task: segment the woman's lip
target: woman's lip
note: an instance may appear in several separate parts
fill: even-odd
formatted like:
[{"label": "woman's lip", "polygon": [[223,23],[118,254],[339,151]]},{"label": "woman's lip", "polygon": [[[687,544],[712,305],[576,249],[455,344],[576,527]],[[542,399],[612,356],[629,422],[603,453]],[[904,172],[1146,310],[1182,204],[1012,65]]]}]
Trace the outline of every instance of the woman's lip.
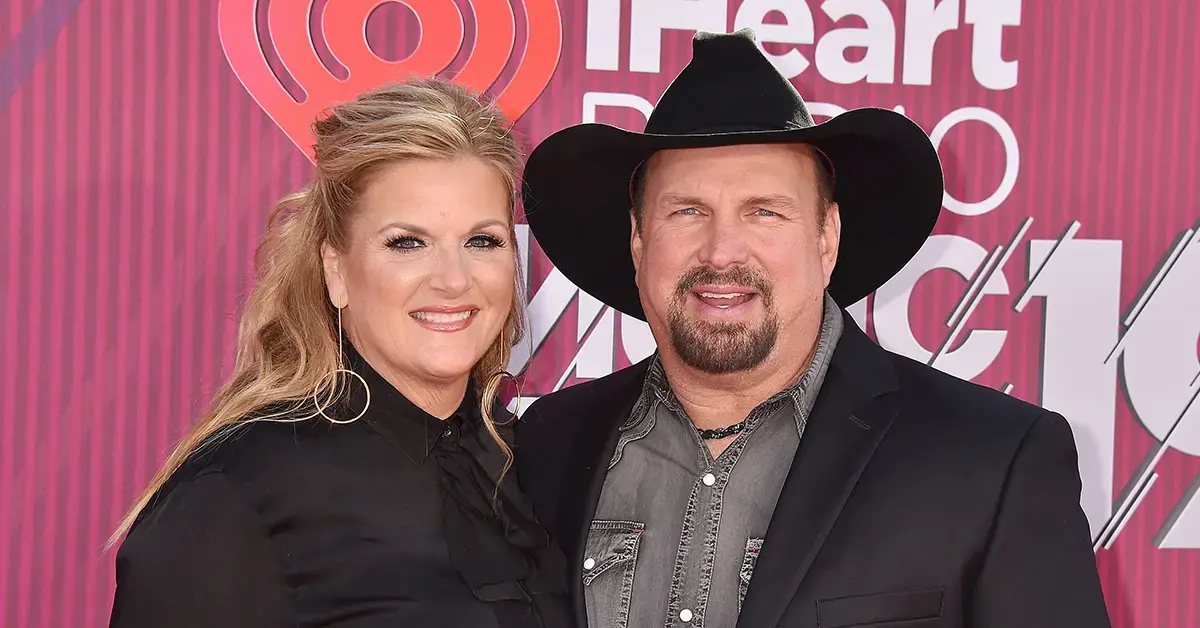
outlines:
[{"label": "woman's lip", "polygon": [[477,310],[478,308],[472,305],[433,305],[417,309],[409,313],[412,314],[423,312],[440,313],[455,313],[459,312]]},{"label": "woman's lip", "polygon": [[410,317],[418,324],[433,331],[446,332],[453,332],[460,331],[469,327],[475,318],[478,310],[474,309],[457,309],[453,311],[440,311],[418,310],[410,313]]}]

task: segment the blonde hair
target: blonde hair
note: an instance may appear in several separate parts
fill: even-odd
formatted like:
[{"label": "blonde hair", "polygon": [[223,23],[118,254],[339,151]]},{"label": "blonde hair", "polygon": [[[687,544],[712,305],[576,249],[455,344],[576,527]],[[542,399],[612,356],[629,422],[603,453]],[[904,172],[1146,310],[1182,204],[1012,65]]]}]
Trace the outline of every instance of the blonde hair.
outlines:
[{"label": "blonde hair", "polygon": [[[225,429],[257,420],[286,417],[320,396],[332,396],[346,382],[333,374],[341,367],[336,309],[329,300],[320,253],[323,242],[345,251],[348,223],[360,194],[379,168],[404,160],[475,157],[492,166],[510,192],[510,239],[515,257],[515,211],[522,158],[505,117],[493,104],[482,102],[469,90],[439,79],[420,78],[375,89],[337,107],[314,124],[316,174],[310,186],[277,202],[255,257],[257,281],[240,316],[234,369],[198,422],[186,434],[118,525],[106,547],[111,547],[132,525],[164,484],[204,442]],[[513,452],[498,432],[492,411],[514,345],[525,336],[524,283],[517,263],[513,303],[502,332],[472,370],[486,429],[507,457],[501,476],[511,468]],[[281,404],[291,407],[262,416],[253,416]]]}]

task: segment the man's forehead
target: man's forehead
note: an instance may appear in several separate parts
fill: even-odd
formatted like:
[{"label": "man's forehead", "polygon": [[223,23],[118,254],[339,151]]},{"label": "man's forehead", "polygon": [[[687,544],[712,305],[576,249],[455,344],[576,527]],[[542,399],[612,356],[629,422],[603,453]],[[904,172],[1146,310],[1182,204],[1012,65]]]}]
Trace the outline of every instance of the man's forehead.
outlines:
[{"label": "man's forehead", "polygon": [[800,163],[806,170],[816,164],[819,153],[812,145],[795,143],[777,144],[742,144],[726,146],[660,150],[647,159],[643,166],[648,177],[653,170],[698,170],[722,164],[741,165],[748,167],[755,166],[774,169],[781,167],[791,169]]},{"label": "man's forehead", "polygon": [[812,175],[817,163],[817,152],[808,144],[775,144],[771,145],[740,145],[709,148],[679,149],[660,151],[647,160],[642,169],[646,184],[655,188],[656,196],[664,198],[695,194],[704,188],[710,191],[718,189],[724,194],[730,193],[731,187],[740,196],[779,196],[784,189],[807,187],[816,181]]}]

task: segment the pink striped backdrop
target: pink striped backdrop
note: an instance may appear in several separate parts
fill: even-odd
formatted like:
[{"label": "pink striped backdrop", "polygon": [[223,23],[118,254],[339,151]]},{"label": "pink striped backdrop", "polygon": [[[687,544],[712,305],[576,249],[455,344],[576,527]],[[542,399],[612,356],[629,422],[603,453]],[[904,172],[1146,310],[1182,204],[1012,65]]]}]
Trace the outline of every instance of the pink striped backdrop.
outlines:
[{"label": "pink striped backdrop", "polygon": [[[958,271],[917,268],[854,311],[882,344],[965,377],[1064,412],[1075,426],[1098,561],[1115,626],[1128,628],[1200,626],[1200,403],[1192,404],[1200,383],[1200,255],[1197,121],[1200,7],[1184,0],[941,1],[939,11],[955,8],[956,27],[936,40],[930,85],[904,84],[905,46],[930,28],[930,0],[851,0],[840,4],[859,14],[886,7],[896,28],[892,79],[840,83],[829,80],[822,44],[764,44],[775,55],[795,48],[814,64],[794,79],[808,100],[841,106],[898,107],[932,133],[939,121],[961,107],[984,107],[1010,126],[1021,155],[1010,195],[984,215],[945,214],[928,261],[960,263]],[[0,626],[94,626],[106,624],[113,583],[112,555],[101,548],[122,513],[228,370],[238,305],[250,282],[251,255],[271,201],[301,184],[311,171],[306,156],[249,94],[244,60],[222,50],[218,0],[9,0],[0,3],[0,330]],[[549,81],[517,124],[528,143],[582,119],[597,93],[634,94],[652,104],[689,57],[691,29],[729,30],[756,6],[776,28],[804,17],[799,0],[533,0],[513,3],[515,49],[495,85],[498,93],[516,76],[527,85],[507,91],[509,111],[522,114],[521,88],[537,96],[539,63]],[[529,398],[622,367],[645,354],[644,331],[572,290],[533,247],[530,260],[536,342],[521,391]],[[976,202],[1000,186],[1006,168],[1004,143],[981,121],[952,126],[940,143],[951,196]],[[328,3],[335,18],[383,4],[367,22],[367,39],[378,56],[400,60],[422,45],[421,34],[454,32],[454,23],[418,19],[400,3],[318,0],[311,20],[320,56],[329,59],[318,17]],[[1019,19],[1001,29],[1002,60],[1018,62],[1016,86],[990,90],[975,80],[972,48],[1008,8]],[[503,0],[452,0],[463,16],[463,42],[446,75],[467,65],[473,41],[507,34]],[[891,25],[879,14],[832,19],[815,0],[809,3],[817,42],[833,29],[873,27],[860,43],[888,49]],[[595,119],[634,128],[643,118],[629,107],[600,107]],[[267,33],[268,3],[260,0],[246,32]],[[1006,332],[991,356],[975,330]],[[311,2],[275,0],[284,14],[302,15]],[[639,71],[652,59],[651,41],[661,42],[660,71]],[[920,275],[907,306],[902,285]],[[861,47],[845,53],[850,62],[864,58]],[[307,77],[283,77],[290,90]],[[420,12],[439,3],[412,1]],[[378,78],[403,73],[375,68]],[[968,314],[950,317],[962,302]]]}]

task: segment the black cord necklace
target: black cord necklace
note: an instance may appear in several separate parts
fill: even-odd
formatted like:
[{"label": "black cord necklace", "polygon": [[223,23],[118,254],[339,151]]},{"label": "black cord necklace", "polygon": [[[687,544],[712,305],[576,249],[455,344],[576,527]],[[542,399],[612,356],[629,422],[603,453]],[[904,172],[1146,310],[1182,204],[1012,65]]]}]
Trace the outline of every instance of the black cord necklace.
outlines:
[{"label": "black cord necklace", "polygon": [[740,433],[745,429],[746,421],[743,421],[726,427],[708,430],[699,430],[699,436],[705,440],[715,440],[725,438]]}]

